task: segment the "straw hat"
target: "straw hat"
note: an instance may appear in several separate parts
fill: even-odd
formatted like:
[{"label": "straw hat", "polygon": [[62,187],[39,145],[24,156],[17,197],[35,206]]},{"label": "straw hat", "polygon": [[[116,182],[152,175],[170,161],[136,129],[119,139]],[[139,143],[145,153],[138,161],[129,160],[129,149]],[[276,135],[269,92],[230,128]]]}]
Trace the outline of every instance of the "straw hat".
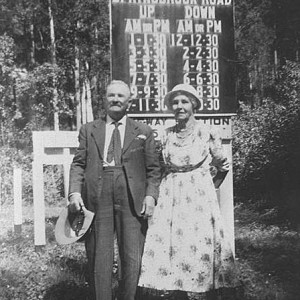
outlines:
[{"label": "straw hat", "polygon": [[77,241],[82,238],[89,228],[93,220],[94,213],[88,210],[84,207],[81,207],[80,211],[73,213],[69,212],[68,207],[65,207],[61,212],[55,226],[55,233],[56,241],[60,244],[69,244]]},{"label": "straw hat", "polygon": [[172,102],[173,97],[179,93],[185,94],[190,97],[193,102],[194,108],[197,109],[200,107],[201,103],[199,99],[199,96],[196,90],[193,86],[186,84],[178,84],[171,91],[167,93],[164,99],[164,102],[168,109],[172,110],[172,105],[171,100]]}]

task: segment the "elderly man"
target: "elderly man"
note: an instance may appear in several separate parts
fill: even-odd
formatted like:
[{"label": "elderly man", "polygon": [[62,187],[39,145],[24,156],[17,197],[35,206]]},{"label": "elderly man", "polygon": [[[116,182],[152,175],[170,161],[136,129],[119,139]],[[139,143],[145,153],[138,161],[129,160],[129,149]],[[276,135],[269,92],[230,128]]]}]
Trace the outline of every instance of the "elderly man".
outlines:
[{"label": "elderly man", "polygon": [[147,227],[147,218],[152,216],[159,190],[160,176],[159,161],[155,149],[155,143],[153,133],[149,126],[135,121],[125,115],[131,103],[129,86],[122,81],[116,80],[110,83],[107,88],[105,104],[107,113],[105,117],[82,126],[79,135],[79,145],[70,169],[69,207],[72,212],[78,211],[82,205],[96,214],[90,231],[87,235],[85,243],[90,273],[92,278],[91,285],[95,300],[112,300],[112,273],[114,246],[114,233],[116,232],[118,243],[121,266],[121,278],[119,286],[119,300],[134,300],[139,273],[141,259]]}]

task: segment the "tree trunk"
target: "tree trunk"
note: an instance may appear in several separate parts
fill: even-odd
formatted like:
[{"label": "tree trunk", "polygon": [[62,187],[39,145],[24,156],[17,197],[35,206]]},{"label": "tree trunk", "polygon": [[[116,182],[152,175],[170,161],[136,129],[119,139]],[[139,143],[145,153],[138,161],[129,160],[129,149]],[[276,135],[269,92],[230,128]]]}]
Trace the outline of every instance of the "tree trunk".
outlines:
[{"label": "tree trunk", "polygon": [[75,42],[75,68],[74,72],[75,82],[75,94],[76,112],[76,126],[78,131],[81,125],[81,108],[80,89],[80,74],[79,70],[80,66],[79,61],[79,49],[77,44]]},{"label": "tree trunk", "polygon": [[93,121],[93,113],[92,106],[91,85],[90,81],[88,77],[89,71],[89,66],[87,62],[86,63],[86,72],[87,74],[85,80],[86,95],[85,99],[86,103],[86,121],[88,122]]},{"label": "tree trunk", "polygon": [[[48,0],[48,10],[50,22],[50,29],[51,49],[51,62],[54,68],[57,66],[56,57],[55,33],[54,28],[54,22],[51,5],[52,5],[52,0]],[[55,75],[53,78],[53,98],[54,118],[54,130],[57,131],[59,130],[59,120],[57,104],[58,104],[58,96],[57,83],[57,79]]]},{"label": "tree trunk", "polygon": [[85,81],[86,91],[86,113],[87,117],[86,118],[87,122],[89,122],[93,121],[93,113],[92,106],[91,91],[91,87],[90,82],[88,78],[87,77]]},{"label": "tree trunk", "polygon": [[30,33],[31,43],[30,60],[31,66],[34,66],[35,64],[35,45],[34,34],[34,30],[33,19],[32,22],[30,25]]},{"label": "tree trunk", "polygon": [[[81,114],[81,106],[80,87],[80,64],[79,55],[80,51],[79,49],[77,37],[75,37],[75,68],[74,72],[75,82],[75,93],[76,113],[76,126],[78,131],[82,123]],[[76,27],[77,25],[77,30],[79,27],[79,22],[77,22]]]},{"label": "tree trunk", "polygon": [[297,36],[296,38],[296,48],[295,52],[296,50],[295,54],[295,58],[296,62],[299,62],[299,40]]},{"label": "tree trunk", "polygon": [[81,103],[81,108],[82,120],[82,124],[85,124],[87,121],[87,117],[86,113],[87,109],[86,104],[86,92],[85,81],[82,86]]},{"label": "tree trunk", "polygon": [[274,51],[274,78],[277,78],[278,61],[278,57],[277,50],[276,48]]},{"label": "tree trunk", "polygon": [[2,204],[2,175],[0,172],[0,210],[1,212]]}]

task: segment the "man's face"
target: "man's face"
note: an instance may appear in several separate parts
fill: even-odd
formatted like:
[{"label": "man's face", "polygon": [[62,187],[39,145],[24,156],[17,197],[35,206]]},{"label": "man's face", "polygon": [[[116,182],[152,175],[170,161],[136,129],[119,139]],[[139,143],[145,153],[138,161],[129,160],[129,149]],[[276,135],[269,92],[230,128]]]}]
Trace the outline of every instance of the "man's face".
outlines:
[{"label": "man's face", "polygon": [[117,120],[121,119],[125,114],[127,109],[128,108],[129,108],[131,103],[130,96],[130,91],[128,87],[124,84],[118,83],[113,83],[107,87],[106,98],[106,110],[108,114],[112,119]]}]

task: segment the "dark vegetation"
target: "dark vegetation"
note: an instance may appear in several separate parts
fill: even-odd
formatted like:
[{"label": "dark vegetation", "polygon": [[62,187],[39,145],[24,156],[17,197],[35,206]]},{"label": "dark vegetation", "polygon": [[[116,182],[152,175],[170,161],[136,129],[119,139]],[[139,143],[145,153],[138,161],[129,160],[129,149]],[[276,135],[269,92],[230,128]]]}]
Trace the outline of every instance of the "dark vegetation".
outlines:
[{"label": "dark vegetation", "polygon": [[266,209],[276,209],[278,222],[287,219],[295,230],[299,225],[300,205],[299,201],[300,193],[300,121],[300,67],[298,63],[288,61],[278,72],[278,78],[274,87],[276,98],[263,98],[261,105],[252,108],[242,103],[239,112],[233,121],[233,152],[234,174],[236,202],[245,202],[250,201],[256,203],[256,207],[262,211]]}]

